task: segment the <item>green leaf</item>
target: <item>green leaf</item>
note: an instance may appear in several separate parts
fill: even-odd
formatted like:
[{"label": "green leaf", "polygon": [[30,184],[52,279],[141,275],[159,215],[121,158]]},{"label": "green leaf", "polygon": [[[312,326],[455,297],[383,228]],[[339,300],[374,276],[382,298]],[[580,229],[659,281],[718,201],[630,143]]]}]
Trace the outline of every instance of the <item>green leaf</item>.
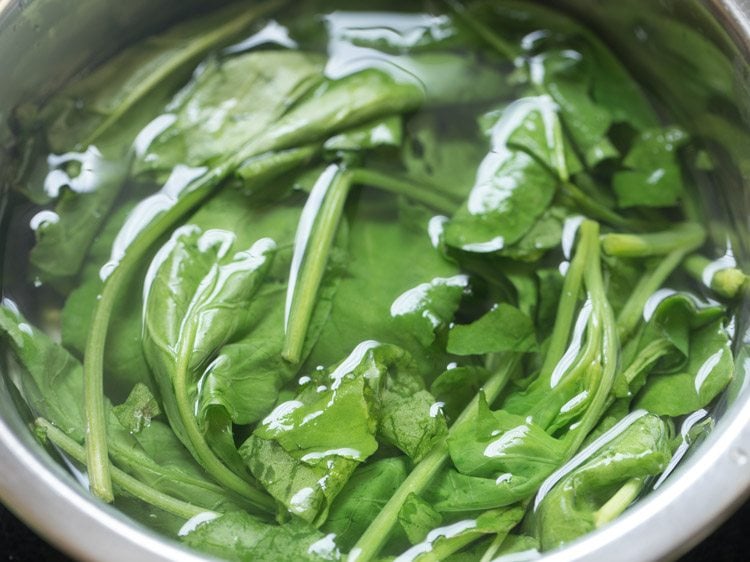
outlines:
[{"label": "green leaf", "polygon": [[[345,360],[329,371],[317,372],[305,379],[294,399],[279,404],[256,428],[253,435],[241,448],[241,452],[252,473],[267,487],[268,491],[294,513],[307,520],[319,524],[324,521],[330,504],[358,464],[364,461],[378,449],[377,436],[417,458],[423,456],[446,431],[445,422],[431,395],[423,390],[423,382],[414,374],[415,366],[404,350],[368,340],[357,346]],[[317,480],[328,474],[321,485]],[[273,458],[262,456],[273,453]]]},{"label": "green leaf", "polygon": [[150,390],[144,384],[139,384],[134,387],[125,403],[114,407],[113,412],[123,427],[131,433],[137,434],[146,426],[150,425],[152,419],[161,413],[159,405]]},{"label": "green leaf", "polygon": [[606,523],[623,511],[638,495],[647,477],[660,474],[666,467],[671,457],[669,425],[656,416],[641,412],[641,416],[629,424],[581,464],[565,475],[541,500],[535,512],[535,523],[536,535],[543,550],[554,549],[583,535]]},{"label": "green leaf", "polygon": [[140,156],[135,167],[136,174],[147,171],[165,173],[178,163],[194,167],[201,166],[226,157],[271,128],[296,100],[321,82],[322,58],[311,54],[289,51],[262,51],[243,54],[223,60],[211,60],[185,88],[177,94],[171,107],[172,124],[156,137]]},{"label": "green leaf", "polygon": [[457,366],[447,370],[437,377],[430,387],[430,391],[437,400],[444,403],[443,409],[447,418],[454,421],[476,395],[490,376],[490,372],[483,367],[469,366]]},{"label": "green leaf", "polygon": [[356,541],[375,518],[385,504],[405,479],[408,473],[408,467],[405,457],[385,459],[363,465],[356,470],[334,501],[327,520],[321,529],[327,533],[335,533],[337,545],[344,551],[349,551]]},{"label": "green leaf", "polygon": [[619,206],[623,208],[636,206],[657,207],[667,207],[675,205],[682,196],[684,190],[681,167],[677,158],[677,152],[688,140],[688,135],[679,127],[670,127],[644,130],[637,138],[623,162],[625,169],[615,174],[613,180],[613,188],[617,196]]},{"label": "green leaf", "polygon": [[[333,301],[333,308],[307,363],[308,369],[336,363],[362,341],[371,340],[397,345],[408,351],[418,363],[420,373],[428,379],[444,369],[449,360],[445,353],[436,346],[427,349],[409,332],[398,328],[398,320],[391,317],[391,308],[395,300],[408,290],[437,278],[451,278],[459,273],[456,266],[445,259],[432,247],[427,228],[432,214],[422,209],[418,210],[419,226],[406,224],[395,215],[392,200],[382,201],[367,198],[363,193],[351,216],[348,248],[350,259]],[[383,251],[384,248],[398,248],[400,251]]]},{"label": "green leaf", "polygon": [[468,200],[445,227],[445,242],[450,246],[469,252],[487,253],[499,251],[517,242],[529,231],[552,201],[556,188],[556,180],[543,165],[524,152],[508,152],[499,144],[496,152],[490,153],[480,166],[475,185],[470,194]]},{"label": "green leaf", "polygon": [[251,472],[270,494],[287,508],[289,512],[303,520],[318,526],[325,521],[332,502],[343,488],[356,469],[359,463],[349,458],[332,454],[322,462],[308,464],[288,452],[277,442],[263,439],[253,435],[239,448],[240,453]]},{"label": "green leaf", "polygon": [[418,340],[421,345],[428,347],[434,342],[436,331],[443,329],[451,322],[469,285],[469,278],[465,275],[458,275],[448,278],[436,278],[406,291],[395,300],[391,306],[390,313],[396,320],[396,325],[401,329],[412,333]]},{"label": "green leaf", "polygon": [[422,542],[430,532],[441,524],[443,519],[441,515],[433,509],[430,505],[415,494],[411,493],[407,498],[398,516],[398,520],[408,539],[411,544],[416,544]]},{"label": "green leaf", "polygon": [[396,147],[401,146],[403,139],[403,118],[399,115],[393,115],[344,131],[326,140],[323,146],[324,150],[332,152],[367,151],[382,147]]},{"label": "green leaf", "polygon": [[505,351],[527,352],[534,351],[537,347],[533,323],[526,315],[516,308],[505,303],[501,303],[472,324],[466,325],[456,325],[451,328],[448,338],[447,349],[450,353],[458,355],[477,355]]},{"label": "green leaf", "polygon": [[[144,298],[144,351],[158,383],[166,414],[175,432],[200,463],[222,483],[237,490],[242,488],[238,480],[215,456],[205,438],[205,420],[195,419],[199,377],[206,365],[216,354],[219,349],[247,325],[249,304],[268,270],[276,244],[268,238],[259,240],[248,250],[242,251],[237,248],[235,235],[225,230],[202,230],[192,224],[179,228],[154,258],[147,274]],[[232,446],[228,452],[222,447],[224,462],[230,462],[238,473],[243,470],[240,459],[227,458],[227,454],[236,457],[236,452]]]},{"label": "green leaf", "polygon": [[486,511],[475,518],[463,519],[446,526],[435,528],[428,533],[424,541],[419,543],[401,555],[398,560],[413,560],[417,562],[438,562],[482,537],[488,535],[505,535],[517,525],[523,517],[525,510],[518,505],[507,509]]},{"label": "green leaf", "polygon": [[9,348],[21,369],[20,376],[15,378],[14,382],[35,415],[41,416],[47,419],[67,434],[79,442],[83,441],[85,424],[82,403],[83,389],[81,364],[63,348],[25,320],[13,302],[5,299],[0,307],[0,329],[5,345]]},{"label": "green leaf", "polygon": [[325,536],[310,526],[300,522],[292,522],[281,526],[269,524],[242,512],[234,512],[200,524],[181,539],[185,544],[197,550],[222,559],[235,562],[275,562],[279,560],[298,560],[302,562],[333,561],[340,560],[341,556],[331,535]]},{"label": "green leaf", "polygon": [[502,480],[512,481],[516,479],[521,481],[535,479],[540,481],[555,469],[563,460],[564,448],[561,442],[548,435],[543,429],[520,416],[513,415],[501,410],[492,413],[484,400],[480,400],[475,423],[465,423],[453,431],[448,441],[449,451],[454,465],[458,471],[466,475],[493,478],[503,476]]},{"label": "green leaf", "polygon": [[[139,151],[137,134],[159,114],[171,95],[190,74],[197,63],[209,51],[228,42],[261,15],[274,6],[275,1],[254,6],[237,5],[188,21],[130,47],[84,78],[75,82],[55,97],[43,111],[43,119],[48,122],[47,134],[51,150],[66,155],[49,157],[50,173],[45,180],[45,190],[54,190],[48,194],[59,200],[55,209],[56,220],[47,222],[37,232],[37,244],[30,255],[34,273],[42,280],[66,291],[80,270],[89,247],[115,202],[125,183],[131,158],[131,146],[136,138],[134,150]],[[161,126],[162,119],[151,123],[151,128]],[[77,174],[68,174],[72,165],[79,170]]]},{"label": "green leaf", "polygon": [[720,320],[711,323],[691,334],[689,347],[690,351],[687,366],[675,373],[654,375],[650,377],[635,403],[636,407],[645,409],[658,415],[678,416],[688,414],[705,407],[723,390],[733,377],[734,367],[728,336]]}]

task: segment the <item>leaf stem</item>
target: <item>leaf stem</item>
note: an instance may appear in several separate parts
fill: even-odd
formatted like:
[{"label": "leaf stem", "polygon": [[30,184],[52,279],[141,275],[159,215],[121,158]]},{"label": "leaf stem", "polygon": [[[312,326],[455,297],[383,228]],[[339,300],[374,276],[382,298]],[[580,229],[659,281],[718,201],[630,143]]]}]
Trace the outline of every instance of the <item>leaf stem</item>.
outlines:
[{"label": "leaf stem", "polygon": [[643,487],[645,481],[641,478],[631,478],[597,511],[594,514],[594,522],[596,529],[614,520],[637,498]]},{"label": "leaf stem", "polygon": [[461,203],[442,193],[433,186],[411,180],[369,169],[356,169],[352,171],[353,177],[353,184],[363,184],[408,197],[446,215],[452,215]]},{"label": "leaf stem", "polygon": [[639,322],[647,301],[662,285],[683,260],[686,255],[701,245],[702,241],[693,240],[681,248],[674,250],[663,258],[652,272],[645,275],[641,278],[623,307],[617,320],[618,332],[621,343],[625,343],[632,334]]},{"label": "leaf stem", "polygon": [[[443,439],[413,470],[381,510],[352,549],[348,557],[348,562],[368,562],[375,558],[386,541],[408,496],[412,493],[420,494],[437,474],[449,457],[447,439]],[[519,354],[509,354],[501,367],[487,382],[482,391],[490,405],[499,395],[519,361]],[[478,393],[452,426],[449,435],[463,424],[473,419],[478,408],[480,396]]]},{"label": "leaf stem", "polygon": [[86,416],[86,439],[87,461],[91,491],[104,501],[111,502],[113,498],[108,453],[103,384],[104,355],[110,319],[122,289],[131,278],[136,268],[154,243],[160,238],[188,211],[199,204],[213,192],[212,188],[222,180],[228,172],[224,167],[219,167],[195,180],[195,185],[167,211],[144,229],[135,239],[120,262],[116,266],[106,280],[94,309],[85,349],[83,368],[84,390],[84,408]]},{"label": "leaf stem", "polygon": [[741,270],[730,265],[722,266],[721,260],[713,261],[699,254],[693,254],[685,259],[683,267],[691,277],[704,284],[721,297],[728,299],[734,299],[750,286],[750,278]]},{"label": "leaf stem", "polygon": [[563,286],[549,346],[540,373],[540,377],[549,377],[565,353],[580,296],[583,282],[584,272],[588,264],[589,245],[582,240],[578,245],[575,255],[570,263],[563,282]]},{"label": "leaf stem", "polygon": [[635,229],[640,228],[642,225],[637,221],[623,217],[608,207],[595,200],[573,183],[569,181],[563,181],[562,186],[563,192],[571,201],[579,206],[586,214],[592,218],[620,228]]},{"label": "leaf stem", "polygon": [[352,181],[351,173],[338,165],[330,165],[317,181],[309,197],[301,216],[295,240],[295,246],[289,279],[285,317],[286,322],[284,347],[282,351],[283,358],[294,365],[300,362],[308,328],[314,309],[318,292],[325,272],[331,250],[341,219]]},{"label": "leaf stem", "polygon": [[596,340],[600,343],[599,359],[601,372],[592,401],[576,428],[572,432],[567,444],[569,457],[574,454],[598,422],[605,409],[614,381],[618,365],[618,340],[617,327],[612,309],[607,299],[602,273],[600,253],[598,223],[586,220],[581,226],[581,244],[591,240],[587,266],[584,275],[586,287],[592,304],[591,324],[589,331],[594,330],[601,333]]},{"label": "leaf stem", "polygon": [[701,225],[694,223],[684,223],[666,231],[646,234],[634,234],[612,233],[606,234],[601,237],[602,248],[607,255],[618,257],[647,257],[664,255],[687,246],[701,246],[705,240],[705,230]]},{"label": "leaf stem", "polygon": [[[211,513],[211,510],[187,503],[167,495],[143,483],[116,467],[112,467],[111,473],[112,481],[130,495],[142,501],[180,518],[189,519],[199,514],[206,513]],[[42,430],[48,439],[63,452],[78,462],[85,464],[87,455],[85,449],[62,431],[45,419],[39,418],[34,421],[36,427]]]}]

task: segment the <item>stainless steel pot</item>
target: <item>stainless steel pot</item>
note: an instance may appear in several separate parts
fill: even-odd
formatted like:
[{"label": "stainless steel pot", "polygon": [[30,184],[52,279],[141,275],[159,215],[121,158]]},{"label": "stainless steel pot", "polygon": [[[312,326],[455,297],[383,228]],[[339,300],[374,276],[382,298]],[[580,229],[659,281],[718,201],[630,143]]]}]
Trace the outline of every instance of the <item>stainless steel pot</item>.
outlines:
[{"label": "stainless steel pot", "polygon": [[[705,138],[713,139],[721,149],[716,161],[726,164],[721,193],[704,194],[705,201],[732,226],[734,251],[747,268],[750,258],[749,212],[750,199],[750,0],[628,0],[564,0],[565,6],[585,20],[613,46],[649,88],[655,99]],[[544,558],[550,561],[608,560],[614,561],[675,559],[711,532],[750,494],[750,393],[745,376],[750,369],[750,333],[747,329],[750,306],[746,306],[735,328],[738,337],[736,378],[720,408],[718,423],[707,440],[690,453],[665,484],[610,525]],[[23,100],[43,98],[88,63],[107,56],[127,42],[150,31],[201,4],[197,1],[162,0],[157,4],[144,0],[118,1],[107,0],[0,0],[0,122],[4,122],[9,110]],[[204,560],[90,497],[80,484],[39,446],[24,423],[4,378],[0,380],[0,498],[23,520],[72,556],[84,560],[133,561]],[[706,43],[699,61],[683,47],[701,37]],[[5,215],[6,186],[0,184],[0,218]],[[668,79],[660,70],[667,67],[680,72],[680,80]],[[14,268],[12,257],[4,259],[7,273]],[[12,241],[3,240],[0,228],[0,243],[12,251]],[[0,124],[0,145],[8,135]]]}]

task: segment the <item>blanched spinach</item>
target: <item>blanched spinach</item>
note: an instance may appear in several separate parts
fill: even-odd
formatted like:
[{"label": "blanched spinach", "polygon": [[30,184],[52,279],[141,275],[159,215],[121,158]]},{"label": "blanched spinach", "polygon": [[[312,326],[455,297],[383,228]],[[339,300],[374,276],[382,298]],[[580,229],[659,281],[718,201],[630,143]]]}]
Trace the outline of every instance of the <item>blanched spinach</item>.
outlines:
[{"label": "blanched spinach", "polygon": [[[181,538],[199,551],[232,560],[490,560],[505,553],[555,548],[611,521],[630,505],[672,461],[672,420],[711,407],[733,376],[732,319],[748,280],[732,255],[712,248],[684,160],[705,148],[692,129],[659,119],[643,91],[604,44],[588,30],[556,11],[511,0],[450,2],[445,13],[415,13],[387,0],[366,13],[326,1],[307,1],[250,30],[254,34],[226,50],[220,48],[276,3],[232,6],[139,43],[57,95],[39,114],[19,108],[30,144],[19,182],[32,182],[51,165],[46,185],[22,187],[35,203],[49,203],[43,192],[58,196],[56,213],[39,215],[31,272],[62,294],[61,345],[26,321],[9,301],[0,310],[0,329],[15,387],[30,406],[38,436],[87,470],[92,491],[106,501],[167,515],[171,526],[190,520]],[[54,331],[57,315],[41,292],[38,318]],[[42,137],[58,155],[32,163]]]}]

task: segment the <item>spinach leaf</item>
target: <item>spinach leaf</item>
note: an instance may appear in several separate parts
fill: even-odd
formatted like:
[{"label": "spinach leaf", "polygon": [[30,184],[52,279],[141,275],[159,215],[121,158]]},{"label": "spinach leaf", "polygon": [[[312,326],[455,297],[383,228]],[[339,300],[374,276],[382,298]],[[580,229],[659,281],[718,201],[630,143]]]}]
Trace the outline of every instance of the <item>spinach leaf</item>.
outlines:
[{"label": "spinach leaf", "polygon": [[[159,386],[166,413],[175,432],[196,458],[220,482],[236,492],[253,499],[259,494],[220,461],[207,443],[201,427],[201,421],[195,418],[199,374],[218,349],[240,331],[248,320],[246,309],[268,269],[276,243],[269,239],[261,239],[246,251],[237,251],[234,235],[227,231],[217,230],[202,231],[193,225],[179,228],[154,259],[147,274],[144,301],[144,351]],[[222,457],[230,462],[236,471],[242,471],[242,464],[233,449],[227,451],[225,446],[222,450]]]},{"label": "spinach leaf", "polygon": [[729,345],[729,337],[723,326],[722,320],[716,320],[697,330],[690,336],[688,361],[684,368],[672,373],[651,375],[635,403],[636,407],[645,409],[659,415],[677,416],[690,413],[706,406],[723,390],[733,377],[734,367],[731,351]]},{"label": "spinach leaf", "polygon": [[130,393],[126,402],[113,408],[113,413],[123,427],[131,433],[136,434],[140,433],[144,427],[150,425],[152,419],[161,413],[159,405],[150,390],[144,384],[137,384]]},{"label": "spinach leaf", "polygon": [[477,355],[507,351],[525,352],[534,351],[537,347],[533,324],[527,316],[515,307],[504,303],[495,306],[481,318],[468,325],[455,325],[450,329],[447,345],[447,349],[450,353],[458,355]]},{"label": "spinach leaf", "polygon": [[233,512],[200,524],[182,538],[184,543],[202,552],[233,562],[274,562],[280,560],[297,560],[306,562],[329,561],[341,560],[341,556],[334,543],[332,535],[323,535],[313,528],[301,522],[291,522],[281,526],[268,524],[243,512]]},{"label": "spinach leaf", "polygon": [[688,134],[678,127],[669,127],[662,129],[649,129],[641,132],[623,161],[624,170],[616,173],[613,178],[613,186],[620,207],[644,206],[653,207],[666,207],[675,205],[682,196],[684,191],[681,168],[677,156],[677,150],[688,141]]},{"label": "spinach leaf", "polygon": [[178,93],[170,106],[171,124],[157,136],[140,156],[135,166],[135,173],[166,173],[177,163],[197,167],[225,158],[256,137],[260,136],[276,122],[298,98],[321,82],[322,59],[314,55],[290,51],[262,51],[243,54],[223,60],[211,60],[183,90]]},{"label": "spinach leaf", "polygon": [[512,507],[502,510],[493,510],[487,511],[472,519],[463,519],[448,525],[431,530],[424,541],[417,544],[395,559],[399,562],[410,560],[421,562],[436,562],[444,559],[448,556],[480,538],[487,535],[505,536],[519,523],[524,514],[524,509],[520,507]]},{"label": "spinach leaf", "polygon": [[614,389],[616,397],[634,396],[643,386],[649,373],[653,371],[660,373],[673,373],[682,369],[686,366],[690,352],[691,335],[697,330],[723,317],[725,312],[723,307],[703,303],[688,293],[674,293],[666,296],[652,308],[658,294],[653,296],[647,313],[651,317],[642,329],[638,341],[632,344],[634,351],[625,368],[618,374]]},{"label": "spinach leaf", "polygon": [[[245,504],[211,481],[193,459],[168,426],[156,420],[142,425],[137,433],[131,433],[132,424],[137,418],[132,403],[126,407],[108,407],[107,417],[112,459],[119,468],[156,490],[189,503],[213,510],[237,509]],[[81,399],[83,392],[82,368],[80,363],[63,348],[25,321],[7,300],[0,309],[0,326],[10,347],[22,370],[16,381],[22,394],[33,410],[34,415],[43,416],[78,444],[83,442],[86,428]],[[129,422],[123,425],[119,419],[127,410]],[[147,395],[140,389],[139,395],[144,399]],[[120,416],[114,414],[119,409]]]},{"label": "spinach leaf", "polygon": [[405,457],[384,459],[363,465],[356,470],[336,498],[331,507],[328,518],[322,528],[323,532],[336,534],[336,543],[342,551],[349,551],[356,541],[380,511],[383,506],[405,479],[408,473],[408,467]]},{"label": "spinach leaf", "polygon": [[416,544],[421,542],[427,537],[428,533],[437,527],[442,523],[442,516],[427,503],[418,496],[412,493],[407,498],[398,516],[399,523],[411,544]]},{"label": "spinach leaf", "polygon": [[393,303],[390,310],[391,316],[396,319],[396,325],[401,329],[409,332],[415,336],[421,345],[428,347],[435,341],[435,332],[444,328],[451,322],[459,306],[462,297],[467,290],[469,283],[469,278],[465,275],[457,275],[449,278],[437,278],[408,290],[399,296]]},{"label": "spinach leaf", "polygon": [[[466,202],[445,227],[445,242],[450,246],[469,252],[487,253],[499,251],[515,243],[525,235],[551,203],[555,193],[557,181],[549,169],[529,154],[509,147],[509,140],[515,132],[525,127],[529,127],[542,138],[543,146],[548,146],[553,140],[554,111],[531,98],[520,100],[508,107],[492,128],[491,139],[492,150],[480,164],[474,186]],[[555,151],[555,170],[565,169],[564,156]],[[550,111],[553,115],[540,127],[535,121],[538,114],[546,115]]]},{"label": "spinach leaf", "polygon": [[553,549],[608,523],[626,509],[642,490],[648,477],[657,475],[665,469],[671,457],[670,441],[671,433],[668,424],[656,416],[641,411],[640,415],[591,456],[567,474],[549,491],[538,500],[535,516],[535,534],[544,550]]},{"label": "spinach leaf", "polygon": [[[43,119],[49,122],[47,134],[51,150],[65,155],[49,157],[51,168],[44,185],[58,201],[55,209],[56,219],[45,223],[37,232],[38,242],[31,255],[34,275],[66,291],[79,271],[91,243],[111,209],[126,180],[129,164],[132,139],[161,111],[171,94],[186,79],[199,60],[209,51],[228,42],[256,19],[277,5],[275,1],[251,7],[240,5],[218,11],[205,18],[191,20],[129,48],[81,80],[66,88],[42,112]],[[164,118],[151,122],[151,128],[162,126]],[[68,173],[75,167],[78,173]]]},{"label": "spinach leaf", "polygon": [[[377,436],[403,450],[412,457],[421,458],[445,432],[445,423],[441,413],[433,408],[434,399],[422,389],[421,379],[414,375],[415,366],[403,349],[370,341],[358,345],[347,358],[331,371],[314,373],[301,387],[294,399],[280,404],[267,416],[240,450],[251,471],[268,490],[292,512],[308,521],[320,524],[325,520],[331,502],[346,483],[357,465],[372,455],[378,448]],[[409,400],[413,395],[419,395],[416,404]],[[340,419],[346,419],[348,424],[342,425]]]},{"label": "spinach leaf", "polygon": [[33,414],[46,418],[77,441],[82,441],[84,436],[85,419],[81,402],[83,391],[81,364],[63,348],[25,320],[14,303],[6,299],[0,307],[0,329],[4,341],[19,364],[21,372],[13,381],[32,410]]},{"label": "spinach leaf", "polygon": [[484,399],[480,399],[478,412],[473,424],[466,423],[451,433],[448,443],[450,455],[454,465],[460,472],[471,476],[494,477],[505,475],[504,480],[535,478],[537,474],[549,474],[561,461],[565,449],[561,443],[549,435],[541,428],[519,416],[513,415],[501,410],[492,412]]},{"label": "spinach leaf", "polygon": [[[348,252],[350,257],[335,296],[331,313],[307,362],[308,369],[337,362],[363,340],[372,340],[397,345],[408,351],[418,364],[420,374],[429,380],[435,373],[443,370],[449,359],[439,347],[433,346],[427,349],[408,331],[399,328],[400,319],[391,316],[392,304],[408,290],[437,278],[452,278],[458,274],[458,268],[434,250],[427,232],[427,226],[432,215],[423,209],[416,210],[420,224],[412,226],[397,220],[391,202],[374,199],[362,193],[359,203],[351,210]],[[398,252],[382,251],[383,248],[400,248]]]},{"label": "spinach leaf", "polygon": [[471,366],[456,366],[447,370],[437,377],[432,383],[430,391],[438,401],[443,402],[443,409],[447,418],[454,421],[476,395],[490,376],[490,372],[483,367]]}]

